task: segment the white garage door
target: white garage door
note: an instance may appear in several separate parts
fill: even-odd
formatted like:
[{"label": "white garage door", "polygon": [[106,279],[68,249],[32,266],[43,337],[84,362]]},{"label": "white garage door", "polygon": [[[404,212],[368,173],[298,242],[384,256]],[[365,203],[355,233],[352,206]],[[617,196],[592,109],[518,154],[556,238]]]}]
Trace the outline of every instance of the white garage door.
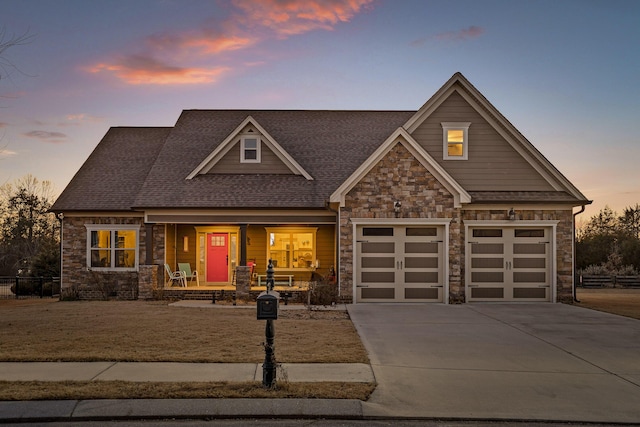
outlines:
[{"label": "white garage door", "polygon": [[356,301],[363,302],[442,302],[444,293],[443,254],[444,226],[358,226],[356,230],[358,248],[357,253],[355,278],[356,286]]},{"label": "white garage door", "polygon": [[545,227],[508,227],[504,228],[476,227],[470,228],[467,247],[470,263],[469,267],[467,301],[551,301],[551,235],[552,229]]}]

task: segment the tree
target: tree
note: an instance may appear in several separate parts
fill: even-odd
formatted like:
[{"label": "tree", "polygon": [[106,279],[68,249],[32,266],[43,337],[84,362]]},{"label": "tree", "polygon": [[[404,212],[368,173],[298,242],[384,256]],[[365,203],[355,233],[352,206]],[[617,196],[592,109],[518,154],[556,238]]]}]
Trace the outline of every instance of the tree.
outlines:
[{"label": "tree", "polygon": [[578,230],[576,242],[576,267],[583,270],[594,265],[598,269],[612,275],[633,270],[640,267],[640,205],[636,204],[635,207],[624,208],[623,214],[619,216],[607,206],[596,215],[591,218]]},{"label": "tree", "polygon": [[0,275],[14,275],[19,273],[28,274],[34,270],[43,271],[48,271],[59,274],[59,225],[57,219],[49,210],[53,201],[53,187],[49,181],[39,181],[29,174],[13,183],[0,186]]}]

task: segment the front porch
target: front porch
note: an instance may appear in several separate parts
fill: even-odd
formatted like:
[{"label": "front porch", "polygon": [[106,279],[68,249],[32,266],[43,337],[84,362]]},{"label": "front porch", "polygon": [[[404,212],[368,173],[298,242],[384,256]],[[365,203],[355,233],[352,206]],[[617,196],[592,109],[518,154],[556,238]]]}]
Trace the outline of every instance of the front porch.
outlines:
[{"label": "front porch", "polygon": [[[235,305],[240,298],[236,287],[230,285],[216,286],[212,285],[198,286],[195,285],[184,287],[170,286],[166,286],[162,291],[162,298],[166,300],[207,300],[213,303],[220,302],[230,302]],[[279,292],[282,300],[285,305],[290,302],[299,303],[308,303],[310,285],[305,286],[274,286],[274,291]],[[260,293],[266,291],[266,286],[251,286],[248,292],[240,293],[244,302],[255,302]]]}]

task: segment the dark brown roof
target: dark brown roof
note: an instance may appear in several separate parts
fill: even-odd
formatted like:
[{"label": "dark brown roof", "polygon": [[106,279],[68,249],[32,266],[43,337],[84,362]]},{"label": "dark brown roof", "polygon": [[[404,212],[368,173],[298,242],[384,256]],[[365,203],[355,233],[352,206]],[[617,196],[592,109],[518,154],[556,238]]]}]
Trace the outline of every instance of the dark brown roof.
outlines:
[{"label": "dark brown roof", "polygon": [[[399,127],[404,125],[416,112],[410,111],[346,111],[232,110],[185,110],[173,128],[147,128],[119,127],[110,129],[52,207],[52,211],[80,211],[179,208],[205,209],[210,208],[324,208],[331,194]],[[257,174],[251,175],[229,174],[205,174],[186,179],[249,115],[314,179],[309,181],[302,175]],[[473,203],[553,203],[582,204],[573,196],[565,191],[523,192],[469,191]]]},{"label": "dark brown roof", "polygon": [[151,128],[117,127],[109,130],[77,173],[53,205],[52,211],[95,210],[130,210],[134,200],[166,138],[172,128]]},{"label": "dark brown roof", "polygon": [[[183,112],[175,127],[168,137],[134,202],[136,208],[182,207],[189,208],[323,208],[332,192],[354,172],[391,133],[406,122],[415,113],[411,111],[338,111],[188,110]],[[299,175],[199,175],[190,180],[185,179],[207,156],[249,116],[253,117],[301,167],[313,177],[311,181]]]}]

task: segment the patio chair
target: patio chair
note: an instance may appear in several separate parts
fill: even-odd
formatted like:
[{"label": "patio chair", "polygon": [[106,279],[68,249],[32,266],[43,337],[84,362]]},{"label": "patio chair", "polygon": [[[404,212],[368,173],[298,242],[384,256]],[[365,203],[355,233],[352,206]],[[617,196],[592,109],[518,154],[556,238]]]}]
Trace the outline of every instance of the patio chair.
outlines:
[{"label": "patio chair", "polygon": [[193,280],[195,277],[196,283],[196,285],[199,286],[199,278],[198,273],[196,270],[192,271],[189,263],[178,263],[178,268],[180,272],[184,273],[185,277],[185,281],[188,277],[191,284]]},{"label": "patio chair", "polygon": [[169,283],[168,281],[169,286],[171,286],[175,283],[176,283],[180,286],[186,287],[187,286],[186,279],[186,275],[181,271],[177,271],[173,272],[170,267],[168,263],[165,263],[165,269],[169,276]]}]

